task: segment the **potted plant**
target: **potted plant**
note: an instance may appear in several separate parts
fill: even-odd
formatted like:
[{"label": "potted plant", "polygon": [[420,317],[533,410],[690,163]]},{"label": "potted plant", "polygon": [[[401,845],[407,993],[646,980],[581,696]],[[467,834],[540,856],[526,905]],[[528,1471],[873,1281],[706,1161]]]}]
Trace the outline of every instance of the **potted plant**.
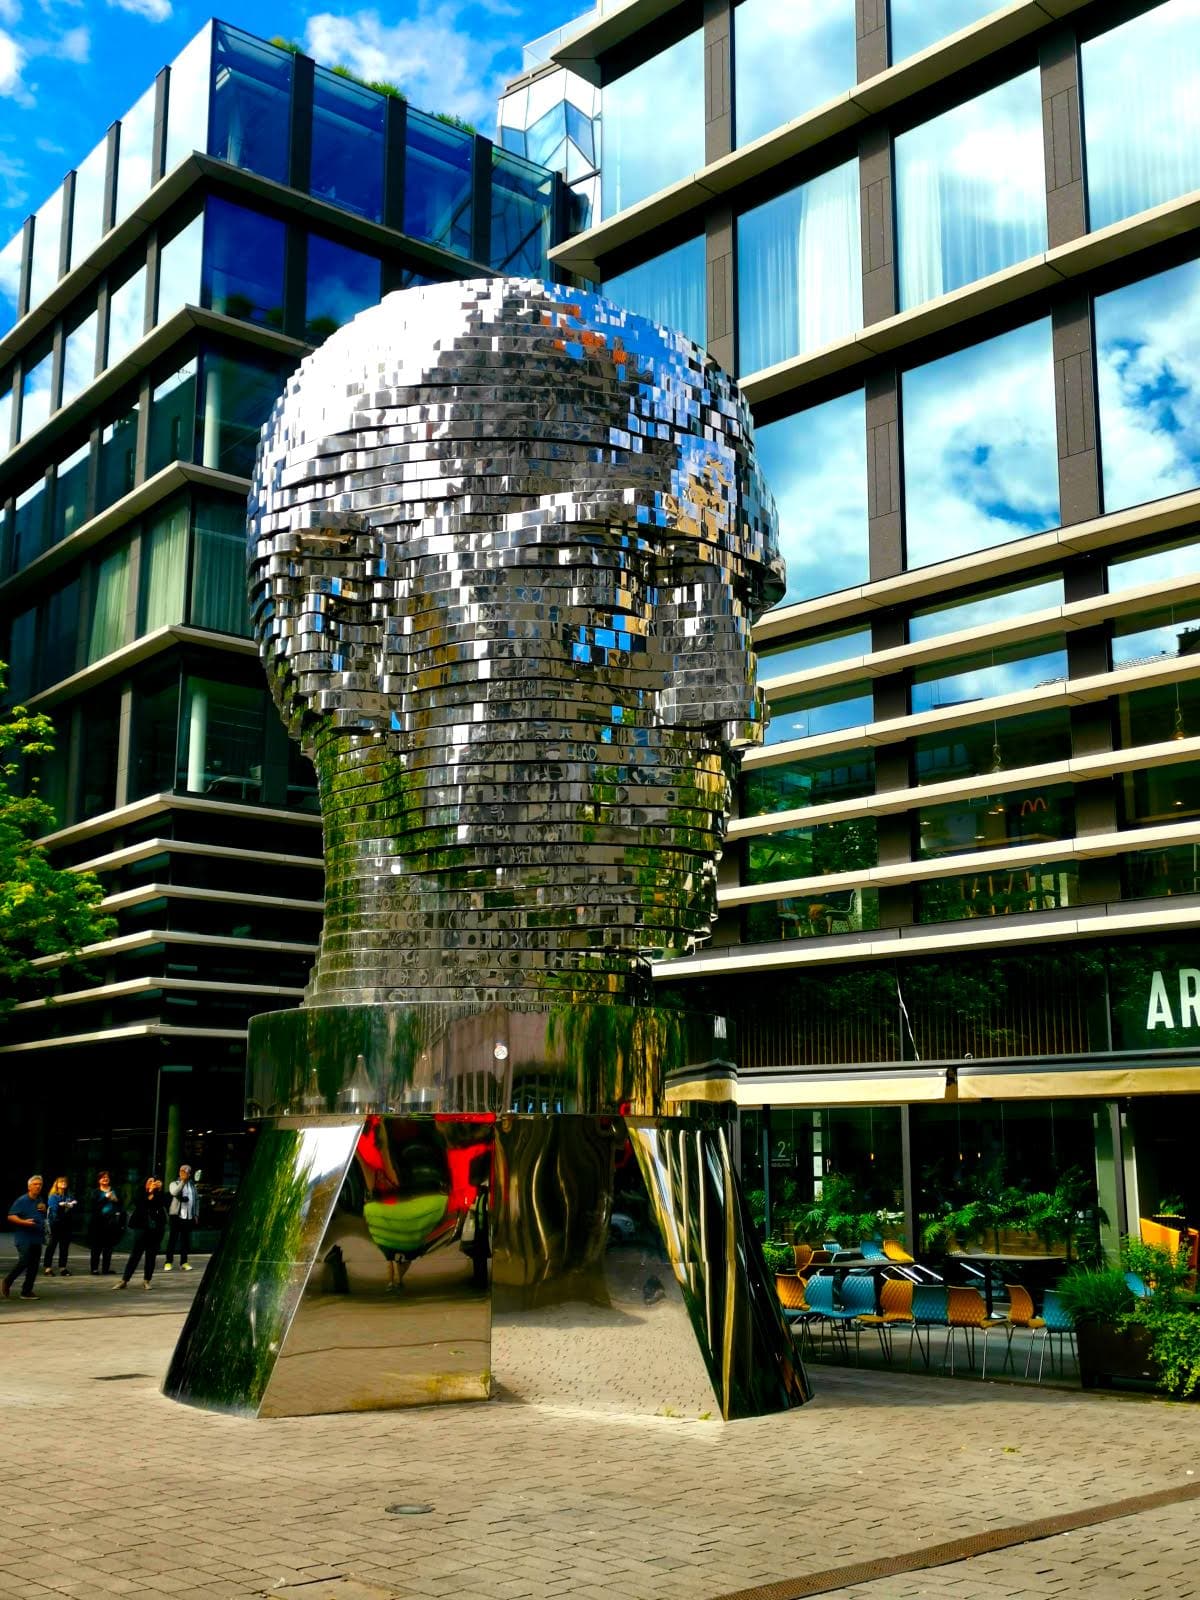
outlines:
[{"label": "potted plant", "polygon": [[880,1223],[876,1212],[865,1208],[851,1180],[837,1173],[829,1173],[822,1181],[822,1194],[808,1205],[800,1207],[795,1216],[795,1236],[819,1249],[827,1240],[836,1240],[847,1248],[855,1247],[864,1239],[874,1238]]},{"label": "potted plant", "polygon": [[1192,1277],[1186,1244],[1177,1251],[1131,1238],[1125,1241],[1122,1254],[1126,1270],[1139,1276],[1151,1291],[1148,1296],[1137,1298],[1123,1320],[1128,1333],[1148,1340],[1158,1388],[1177,1399],[1191,1398],[1200,1388],[1200,1316],[1194,1308]]},{"label": "potted plant", "polygon": [[1127,1320],[1135,1301],[1121,1269],[1110,1266],[1090,1268],[1080,1266],[1069,1271],[1059,1283],[1058,1292],[1075,1325],[1081,1384],[1085,1388],[1111,1385],[1114,1380],[1156,1382],[1156,1372],[1151,1353],[1152,1340],[1146,1329],[1129,1327]]}]

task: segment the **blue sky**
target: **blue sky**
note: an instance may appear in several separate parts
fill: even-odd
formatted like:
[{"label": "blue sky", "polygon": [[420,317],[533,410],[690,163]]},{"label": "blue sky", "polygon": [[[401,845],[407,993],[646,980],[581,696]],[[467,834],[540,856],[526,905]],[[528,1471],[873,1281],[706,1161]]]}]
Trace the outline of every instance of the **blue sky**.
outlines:
[{"label": "blue sky", "polygon": [[[7,239],[102,135],[106,126],[130,107],[161,66],[170,61],[212,13],[202,0],[0,0],[0,243]],[[521,69],[521,45],[587,11],[587,0],[396,0],[384,7],[309,4],[282,0],[226,0],[218,15],[261,36],[283,35],[301,42],[320,62],[343,62],[368,79],[385,78],[400,84],[417,106],[458,113],[490,135],[494,130],[496,93],[503,80]]]}]

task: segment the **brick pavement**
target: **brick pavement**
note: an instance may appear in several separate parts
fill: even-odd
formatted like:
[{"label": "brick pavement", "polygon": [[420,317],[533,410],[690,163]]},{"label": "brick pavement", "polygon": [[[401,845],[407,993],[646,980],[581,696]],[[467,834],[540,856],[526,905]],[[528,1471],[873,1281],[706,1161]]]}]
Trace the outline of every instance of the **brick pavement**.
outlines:
[{"label": "brick pavement", "polygon": [[[787,1417],[732,1424],[579,1412],[510,1402],[254,1423],[177,1407],[156,1391],[198,1273],[112,1296],[101,1279],[42,1280],[38,1303],[0,1302],[0,1600],[132,1594],[150,1600],[283,1596],[290,1600],[555,1600],[621,1596],[625,1600],[708,1600],[730,1591],[1182,1483],[1200,1469],[1200,1407],[910,1375],[818,1368],[818,1401]],[[837,1591],[869,1600],[915,1596],[1090,1595],[1135,1600],[1200,1593],[1188,1553],[1196,1508],[1184,1504],[958,1563]],[[384,1509],[398,1500],[432,1504],[430,1514],[397,1518]]]}]

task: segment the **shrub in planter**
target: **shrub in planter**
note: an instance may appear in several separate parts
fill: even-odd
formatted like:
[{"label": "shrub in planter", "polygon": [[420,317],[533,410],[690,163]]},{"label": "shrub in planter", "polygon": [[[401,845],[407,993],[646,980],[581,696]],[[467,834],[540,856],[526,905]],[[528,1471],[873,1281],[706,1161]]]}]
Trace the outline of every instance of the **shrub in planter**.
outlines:
[{"label": "shrub in planter", "polygon": [[769,1240],[762,1243],[762,1250],[767,1267],[773,1273],[793,1273],[795,1269],[795,1257],[791,1245]]}]

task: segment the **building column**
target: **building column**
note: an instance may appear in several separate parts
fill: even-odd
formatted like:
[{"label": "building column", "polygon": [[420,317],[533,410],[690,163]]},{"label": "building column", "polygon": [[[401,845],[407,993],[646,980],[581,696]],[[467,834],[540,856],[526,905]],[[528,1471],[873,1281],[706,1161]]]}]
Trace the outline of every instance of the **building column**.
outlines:
[{"label": "building column", "polygon": [[889,64],[890,49],[887,0],[855,0],[856,32],[857,82],[862,82],[886,70]]},{"label": "building column", "polygon": [[[1101,1245],[1107,1258],[1114,1263],[1119,1261],[1121,1240],[1129,1231],[1129,1218],[1137,1215],[1136,1182],[1132,1136],[1118,1101],[1098,1102],[1093,1111],[1098,1205],[1108,1219],[1100,1224]],[[1135,1178],[1131,1194],[1129,1181],[1131,1174]]]},{"label": "building column", "polygon": [[[715,204],[705,215],[707,347],[717,362],[731,374],[737,370],[735,299],[736,295],[735,216],[730,204]],[[732,0],[704,0],[705,162],[713,162],[734,150],[733,27]]]},{"label": "building column", "polygon": [[731,0],[705,0],[704,11],[705,162],[709,164],[734,150],[733,20]]},{"label": "building column", "polygon": [[1083,176],[1082,131],[1080,107],[1078,42],[1072,30],[1051,33],[1043,42],[1039,51],[1047,200],[1048,241],[1051,248],[1083,235],[1087,231],[1086,200]]},{"label": "building column", "polygon": [[718,205],[709,210],[705,221],[707,346],[714,359],[731,375],[737,371],[735,299],[736,293],[735,223],[732,206]]},{"label": "building column", "polygon": [[878,125],[869,129],[859,141],[860,214],[864,328],[893,315],[897,311],[894,260],[894,221],[892,144],[890,130],[886,125]]}]

